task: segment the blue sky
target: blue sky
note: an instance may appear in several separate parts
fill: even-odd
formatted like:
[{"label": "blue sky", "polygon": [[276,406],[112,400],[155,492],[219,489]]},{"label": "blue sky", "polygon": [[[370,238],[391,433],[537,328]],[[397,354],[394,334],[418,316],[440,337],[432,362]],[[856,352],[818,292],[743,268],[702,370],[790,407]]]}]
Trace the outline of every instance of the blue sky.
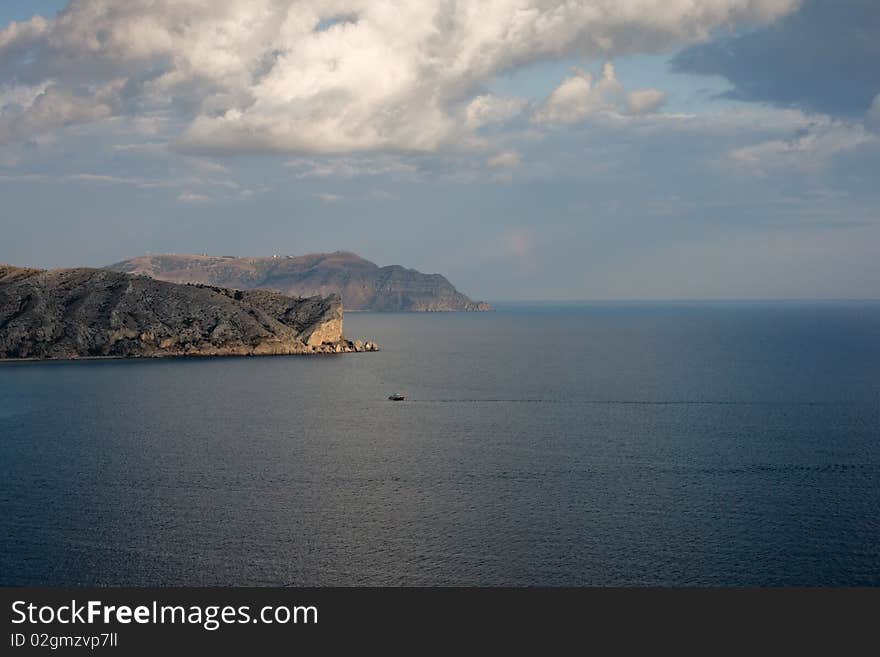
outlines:
[{"label": "blue sky", "polygon": [[67,0],[4,0],[0,5],[0,24],[6,25],[12,21],[23,21],[31,18],[35,15],[40,15],[48,17],[53,16],[67,5]]},{"label": "blue sky", "polygon": [[445,275],[470,296],[492,299],[715,298],[875,298],[880,280],[880,194],[875,175],[880,168],[880,9],[867,0],[755,0],[749,3],[626,0],[616,3],[467,3],[450,12],[442,3],[422,2],[391,11],[386,2],[232,1],[222,6],[205,1],[135,3],[82,0],[56,21],[62,2],[6,0],[0,7],[0,261],[37,266],[99,266],[149,251],[251,255],[350,249],[381,264],[397,263]]}]

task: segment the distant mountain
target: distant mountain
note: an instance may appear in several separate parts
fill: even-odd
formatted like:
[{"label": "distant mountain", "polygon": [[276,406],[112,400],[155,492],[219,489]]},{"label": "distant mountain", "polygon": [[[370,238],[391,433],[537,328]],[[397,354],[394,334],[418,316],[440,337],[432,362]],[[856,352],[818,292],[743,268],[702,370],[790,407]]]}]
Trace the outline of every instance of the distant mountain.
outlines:
[{"label": "distant mountain", "polygon": [[198,355],[252,355],[330,353],[377,350],[373,343],[349,342],[343,338],[343,311],[339,296],[292,298],[264,290],[239,291],[198,285],[182,285],[100,269],[66,269],[45,271],[0,265],[0,358],[65,359],[87,357],[148,357]]},{"label": "distant mountain", "polygon": [[340,252],[295,256],[247,257],[192,255],[147,255],[126,260],[110,266],[113,271],[150,276],[156,279],[179,283],[200,283],[236,289],[268,289],[292,296],[340,294],[347,310],[402,311],[487,311],[492,309],[484,302],[475,302],[455,289],[446,278],[438,274],[426,274],[396,265],[381,267],[351,252]]}]

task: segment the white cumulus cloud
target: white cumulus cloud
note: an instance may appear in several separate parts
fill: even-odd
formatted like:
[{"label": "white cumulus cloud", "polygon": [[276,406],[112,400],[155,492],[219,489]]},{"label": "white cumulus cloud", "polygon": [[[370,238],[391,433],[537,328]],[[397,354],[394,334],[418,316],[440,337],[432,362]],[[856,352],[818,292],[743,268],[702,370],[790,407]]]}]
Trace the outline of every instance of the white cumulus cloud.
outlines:
[{"label": "white cumulus cloud", "polygon": [[593,76],[590,72],[578,70],[559,85],[533,114],[533,121],[540,124],[575,124],[601,113],[627,114],[640,115],[654,112],[665,102],[666,96],[664,92],[653,89],[644,89],[627,93],[622,83],[617,78],[612,62],[607,62],[598,81],[594,81]]},{"label": "white cumulus cloud", "polygon": [[465,119],[468,126],[475,129],[487,125],[506,121],[520,114],[526,105],[526,99],[511,97],[501,97],[490,94],[477,96],[467,106],[465,112]]},{"label": "white cumulus cloud", "polygon": [[[574,55],[611,57],[636,52],[658,52],[707,39],[717,27],[768,23],[796,8],[798,0],[463,0],[423,0],[406,2],[384,0],[153,0],[148,2],[75,0],[53,20],[37,18],[0,29],[0,84],[49,85],[32,103],[18,106],[0,115],[0,141],[9,141],[64,125],[173,109],[185,124],[177,136],[177,148],[200,154],[252,152],[331,153],[370,151],[430,152],[468,142],[476,128],[510,118],[522,109],[520,101],[486,96],[485,89],[496,75],[538,61]],[[619,108],[651,112],[660,97],[644,95],[621,99]],[[545,115],[566,121],[586,111],[568,98],[568,106],[545,108]],[[584,79],[568,80],[557,101],[584,90]]]},{"label": "white cumulus cloud", "polygon": [[654,113],[666,102],[666,96],[665,92],[655,89],[642,89],[628,93],[626,97],[626,106],[628,113],[635,115],[640,115]]}]

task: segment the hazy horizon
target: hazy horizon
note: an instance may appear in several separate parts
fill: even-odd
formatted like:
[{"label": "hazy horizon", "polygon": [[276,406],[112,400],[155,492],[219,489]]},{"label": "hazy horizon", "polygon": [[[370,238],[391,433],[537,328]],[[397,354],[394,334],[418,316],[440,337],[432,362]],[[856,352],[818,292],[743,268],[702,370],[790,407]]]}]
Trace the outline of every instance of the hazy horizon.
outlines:
[{"label": "hazy horizon", "polygon": [[41,267],[103,266],[150,252],[264,255],[351,251],[382,266],[394,264],[443,275],[470,298],[494,301],[874,299],[880,296],[880,185],[880,6],[867,0],[773,0],[599,4],[527,3],[412,3],[392,12],[387,2],[284,0],[128,3],[7,0],[0,9],[0,263]]}]

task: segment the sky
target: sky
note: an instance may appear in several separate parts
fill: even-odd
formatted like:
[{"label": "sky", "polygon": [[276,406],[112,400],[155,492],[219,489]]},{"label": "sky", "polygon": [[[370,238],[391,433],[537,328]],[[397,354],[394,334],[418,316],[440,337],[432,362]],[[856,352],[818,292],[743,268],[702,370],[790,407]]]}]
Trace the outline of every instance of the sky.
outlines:
[{"label": "sky", "polygon": [[4,0],[0,5],[0,262],[41,267],[101,266],[148,252],[265,255],[351,250],[381,265],[396,264],[444,274],[462,291],[480,300],[878,298],[880,293],[880,6],[875,0],[247,0]]}]

